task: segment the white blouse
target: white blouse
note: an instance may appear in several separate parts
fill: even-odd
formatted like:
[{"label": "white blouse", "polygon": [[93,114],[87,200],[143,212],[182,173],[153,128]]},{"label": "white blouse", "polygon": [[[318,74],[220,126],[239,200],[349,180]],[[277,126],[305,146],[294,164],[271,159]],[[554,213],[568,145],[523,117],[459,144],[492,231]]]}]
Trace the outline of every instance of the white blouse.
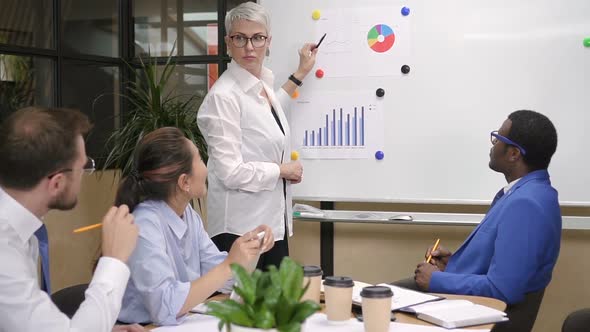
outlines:
[{"label": "white blouse", "polygon": [[[272,89],[274,77],[269,69],[262,67],[260,80],[232,60],[226,70],[217,81],[206,96],[197,114],[198,124],[208,144],[208,187],[209,191],[207,199],[208,231],[210,236],[226,233],[241,235],[264,223],[272,227],[275,240],[283,240],[285,232],[285,215],[288,225],[289,235],[292,235],[292,204],[290,182],[286,180],[286,199],[283,190],[283,180],[280,176],[279,164],[291,161],[290,131],[284,110],[290,101],[289,95],[281,88],[275,93]],[[285,134],[281,131],[274,118],[266,98],[260,95],[263,88],[281,122]]]}]

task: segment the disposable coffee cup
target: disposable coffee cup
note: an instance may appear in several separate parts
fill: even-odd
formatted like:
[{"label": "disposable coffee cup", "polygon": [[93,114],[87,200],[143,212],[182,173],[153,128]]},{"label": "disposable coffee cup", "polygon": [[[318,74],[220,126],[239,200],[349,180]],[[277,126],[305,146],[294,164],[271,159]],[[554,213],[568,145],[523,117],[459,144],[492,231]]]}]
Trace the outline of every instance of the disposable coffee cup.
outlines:
[{"label": "disposable coffee cup", "polygon": [[328,276],[324,281],[324,286],[326,310],[327,319],[330,321],[346,321],[351,318],[352,302],[352,294],[354,283],[352,279],[348,277],[338,276]]},{"label": "disposable coffee cup", "polygon": [[313,266],[309,265],[303,267],[304,273],[303,284],[304,288],[309,283],[308,287],[301,299],[302,302],[306,300],[311,300],[319,304],[320,303],[321,278],[323,273],[321,268],[317,266]]},{"label": "disposable coffee cup", "polygon": [[362,310],[365,332],[384,332],[389,331],[389,328],[391,316],[391,308],[393,293],[389,287],[383,286],[369,286],[363,288],[360,294],[362,298]]}]

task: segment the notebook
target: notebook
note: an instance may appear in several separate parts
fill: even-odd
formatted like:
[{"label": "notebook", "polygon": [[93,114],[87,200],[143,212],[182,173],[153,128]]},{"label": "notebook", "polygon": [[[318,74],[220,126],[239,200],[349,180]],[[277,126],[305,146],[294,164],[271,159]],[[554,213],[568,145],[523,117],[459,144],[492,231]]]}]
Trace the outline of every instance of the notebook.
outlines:
[{"label": "notebook", "polygon": [[[393,296],[391,310],[396,311],[406,307],[428,302],[442,300],[442,297],[420,292],[401,287],[388,284],[378,284],[378,286],[385,286],[390,288],[393,292]],[[352,294],[353,304],[360,305],[362,304],[362,298],[360,294],[363,288],[367,286],[372,286],[374,285],[358,281],[354,281],[355,285],[353,288],[353,296]]]},{"label": "notebook", "polygon": [[508,320],[506,313],[489,307],[473,303],[467,300],[442,300],[442,301],[426,303],[403,309],[406,312],[412,312],[416,314],[417,318],[446,328],[453,328],[493,323],[504,321]]}]

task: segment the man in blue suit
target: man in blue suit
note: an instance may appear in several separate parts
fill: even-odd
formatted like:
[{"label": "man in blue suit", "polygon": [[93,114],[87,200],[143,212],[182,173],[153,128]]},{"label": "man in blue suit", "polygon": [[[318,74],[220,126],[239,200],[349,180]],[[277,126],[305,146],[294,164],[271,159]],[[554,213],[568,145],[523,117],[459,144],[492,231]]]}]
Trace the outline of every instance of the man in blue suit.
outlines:
[{"label": "man in blue suit", "polygon": [[491,132],[490,169],[504,174],[508,184],[498,192],[487,214],[461,246],[453,253],[443,247],[433,251],[429,249],[426,255],[433,254],[430,263],[420,263],[415,270],[415,282],[420,289],[432,292],[483,296],[496,298],[506,302],[509,306],[523,301],[526,294],[541,291],[548,285],[559,253],[562,223],[557,191],[551,185],[547,169],[557,146],[557,136],[555,128],[547,117],[534,111],[521,110],[510,114],[498,131]]}]

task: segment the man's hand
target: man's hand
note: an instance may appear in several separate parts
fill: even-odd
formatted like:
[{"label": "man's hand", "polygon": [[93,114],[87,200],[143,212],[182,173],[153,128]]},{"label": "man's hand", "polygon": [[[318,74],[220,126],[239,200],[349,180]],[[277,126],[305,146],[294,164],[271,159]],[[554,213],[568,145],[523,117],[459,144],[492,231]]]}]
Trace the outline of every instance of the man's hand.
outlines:
[{"label": "man's hand", "polygon": [[126,205],[122,205],[119,207],[111,207],[103,219],[103,236],[102,245],[103,255],[121,260],[122,262],[126,263],[129,257],[135,248],[138,236],[138,229],[134,222],[134,218]]},{"label": "man's hand", "polygon": [[433,251],[433,247],[429,247],[425,255],[425,259],[431,255],[432,255],[430,263],[436,266],[440,271],[444,271],[452,254],[449,250],[444,247],[439,245],[437,249]]},{"label": "man's hand", "polygon": [[435,265],[423,262],[417,265],[417,267],[415,271],[415,275],[414,280],[415,278],[416,283],[421,290],[426,291],[429,289],[429,286],[432,275],[432,273],[436,271],[440,271]]}]

